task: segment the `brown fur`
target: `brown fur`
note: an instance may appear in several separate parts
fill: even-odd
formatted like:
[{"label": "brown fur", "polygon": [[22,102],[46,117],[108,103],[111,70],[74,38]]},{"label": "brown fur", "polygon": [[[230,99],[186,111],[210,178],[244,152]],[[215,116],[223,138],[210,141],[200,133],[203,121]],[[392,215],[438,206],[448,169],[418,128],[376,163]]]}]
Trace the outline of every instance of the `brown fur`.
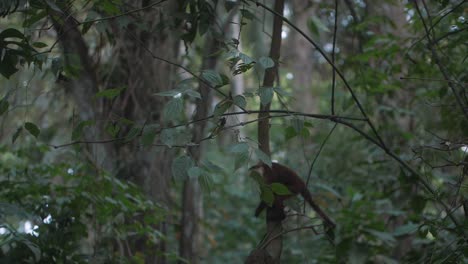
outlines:
[{"label": "brown fur", "polygon": [[[268,165],[261,163],[254,166],[250,170],[256,171],[264,177],[265,183],[269,185],[273,183],[280,183],[286,186],[292,194],[290,195],[275,195],[275,199],[273,203],[272,210],[267,211],[267,218],[274,218],[282,220],[285,218],[284,209],[284,201],[300,193],[314,210],[322,219],[328,228],[334,228],[335,224],[320,208],[313,200],[311,195],[304,182],[292,169],[278,163],[272,163],[271,169]],[[255,213],[256,218],[268,205],[262,201],[257,208]]]}]

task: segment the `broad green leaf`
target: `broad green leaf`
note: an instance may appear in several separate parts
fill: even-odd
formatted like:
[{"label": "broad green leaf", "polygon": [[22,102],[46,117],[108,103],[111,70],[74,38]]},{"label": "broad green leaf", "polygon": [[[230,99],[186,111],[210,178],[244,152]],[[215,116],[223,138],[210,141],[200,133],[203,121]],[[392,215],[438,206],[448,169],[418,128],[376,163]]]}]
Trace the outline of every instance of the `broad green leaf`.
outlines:
[{"label": "broad green leaf", "polygon": [[215,87],[220,86],[224,83],[223,82],[221,75],[217,72],[213,70],[206,70],[202,71],[201,77]]},{"label": "broad green leaf", "polygon": [[255,149],[255,152],[258,158],[264,163],[270,167],[272,166],[272,162],[270,157],[262,151],[259,149]]},{"label": "broad green leaf", "polygon": [[32,135],[37,138],[40,133],[40,129],[33,123],[29,122],[26,122],[24,125],[25,129]]},{"label": "broad green leaf", "polygon": [[185,128],[172,128],[170,129],[164,129],[161,133],[160,139],[162,143],[170,147],[176,145],[185,145],[190,143],[192,138],[192,134],[190,130]]},{"label": "broad green leaf", "polygon": [[[118,124],[110,123],[105,127],[105,131],[110,135],[115,138],[120,130],[120,126]],[[73,134],[72,137],[73,139]]]},{"label": "broad green leaf", "polygon": [[127,141],[131,141],[133,140],[138,136],[139,136],[141,132],[141,127],[134,127],[136,126],[132,127],[125,137],[126,142]]},{"label": "broad green leaf", "polygon": [[4,114],[8,109],[9,107],[9,103],[5,98],[1,100],[0,101],[0,115]]},{"label": "broad green leaf", "polygon": [[33,47],[38,48],[43,48],[48,46],[48,45],[42,42],[34,42],[32,45]]},{"label": "broad green leaf", "polygon": [[185,91],[186,94],[191,97],[199,99],[202,99],[200,93],[192,89],[189,89]]},{"label": "broad green leaf", "polygon": [[199,167],[195,166],[193,167],[191,167],[188,171],[188,173],[187,171],[189,177],[193,178],[197,178],[203,174],[203,170]]},{"label": "broad green leaf", "polygon": [[96,123],[92,120],[85,120],[87,121],[82,121],[73,129],[71,139],[72,140],[74,141],[79,139],[80,138],[81,138],[83,132],[85,127],[91,126],[95,124]]},{"label": "broad green leaf", "polygon": [[236,95],[233,99],[235,105],[236,105],[241,108],[245,108],[247,103],[245,97],[241,95]]},{"label": "broad green leaf", "polygon": [[289,127],[286,127],[284,135],[285,135],[285,139],[288,140],[297,136],[297,132],[296,131],[292,126],[287,126]]},{"label": "broad green leaf", "polygon": [[365,229],[367,232],[383,242],[392,245],[397,241],[391,233],[383,232],[371,229]]},{"label": "broad green leaf", "polygon": [[126,87],[121,87],[123,88],[117,88],[107,89],[99,92],[95,94],[95,98],[103,98],[112,99],[118,96],[125,88]]},{"label": "broad green leaf", "polygon": [[13,135],[12,138],[12,143],[14,143],[22,131],[23,127],[21,126],[20,128],[19,126]]},{"label": "broad green leaf", "polygon": [[157,132],[156,128],[151,128],[153,129],[146,129],[142,136],[141,141],[142,141],[142,145],[146,146],[150,146],[153,143],[156,136]]},{"label": "broad green leaf", "polygon": [[157,93],[154,94],[160,96],[173,97],[179,95],[181,95],[181,91],[177,89],[172,89],[174,90],[169,90]]},{"label": "broad green leaf", "polygon": [[198,181],[203,190],[205,190],[209,192],[211,192],[212,187],[213,183],[213,181],[210,175],[206,173],[204,173],[199,176],[201,177],[198,177]]},{"label": "broad green leaf", "polygon": [[190,157],[186,155],[182,155],[184,156],[180,156],[173,160],[171,167],[172,169],[172,174],[175,179],[179,181],[181,181],[185,180],[188,176],[188,172],[190,168],[194,167],[195,164],[191,157]]},{"label": "broad green leaf", "polygon": [[0,32],[0,39],[11,38],[16,38],[25,39],[24,34],[19,31],[16,29],[12,28],[8,28]]},{"label": "broad green leaf", "polygon": [[266,105],[270,103],[271,103],[273,96],[273,89],[270,87],[260,87],[258,93],[260,97],[260,100],[262,105]]},{"label": "broad green leaf", "polygon": [[216,105],[214,111],[213,115],[216,117],[218,117],[225,113],[232,105],[232,101],[228,100],[224,100]]},{"label": "broad green leaf", "polygon": [[419,226],[418,224],[410,223],[405,225],[399,226],[394,230],[393,235],[395,236],[399,236],[411,234],[416,232],[417,231],[418,231]]},{"label": "broad green leaf", "polygon": [[11,53],[14,51],[5,51],[5,49],[3,49],[3,58],[1,58],[0,69],[0,74],[1,74],[6,78],[8,79],[19,70],[16,68],[16,66],[18,62],[18,56],[17,56]]},{"label": "broad green leaf", "polygon": [[261,197],[262,201],[264,201],[267,205],[271,207],[273,204],[274,198],[274,194],[272,190],[267,186],[261,186]]},{"label": "broad green leaf", "polygon": [[239,57],[244,63],[245,64],[249,64],[255,61],[249,56],[245,54],[240,52],[238,56],[239,56]]},{"label": "broad green leaf", "polygon": [[184,109],[183,102],[182,98],[178,97],[180,98],[174,98],[168,101],[164,108],[164,117],[166,121],[177,119],[182,115]]},{"label": "broad green leaf", "polygon": [[238,168],[242,167],[246,165],[249,159],[249,153],[247,152],[243,152],[235,155],[235,170],[240,169]]},{"label": "broad green leaf", "polygon": [[288,195],[292,194],[288,188],[283,184],[275,182],[271,184],[271,188],[274,193],[280,195]]},{"label": "broad green leaf", "polygon": [[269,57],[260,57],[258,61],[261,66],[265,69],[271,68],[275,66],[275,64],[273,60]]},{"label": "broad green leaf", "polygon": [[244,142],[239,142],[241,143],[236,143],[231,145],[227,148],[229,153],[248,153],[249,149],[249,145],[248,144]]}]

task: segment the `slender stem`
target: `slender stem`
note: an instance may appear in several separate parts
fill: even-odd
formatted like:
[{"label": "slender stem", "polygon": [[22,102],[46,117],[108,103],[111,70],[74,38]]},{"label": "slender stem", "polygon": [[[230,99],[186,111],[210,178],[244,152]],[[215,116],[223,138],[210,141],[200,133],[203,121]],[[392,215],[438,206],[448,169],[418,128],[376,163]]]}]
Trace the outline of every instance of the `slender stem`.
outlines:
[{"label": "slender stem", "polygon": [[[336,41],[337,31],[338,11],[338,0],[335,0],[335,4],[334,15],[335,13],[334,22],[334,28],[333,39],[332,58],[332,63],[335,64],[335,57]],[[335,113],[335,97],[336,77],[336,71],[337,70],[333,69],[332,74],[332,87],[331,106],[331,114],[334,115]]]}]

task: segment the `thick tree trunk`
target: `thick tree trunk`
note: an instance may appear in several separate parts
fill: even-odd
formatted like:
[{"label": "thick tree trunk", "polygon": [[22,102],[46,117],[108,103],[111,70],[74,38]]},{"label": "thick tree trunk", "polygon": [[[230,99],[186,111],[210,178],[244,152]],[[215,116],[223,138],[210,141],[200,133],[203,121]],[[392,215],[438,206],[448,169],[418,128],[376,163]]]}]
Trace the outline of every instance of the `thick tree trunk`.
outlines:
[{"label": "thick tree trunk", "polygon": [[[153,94],[171,89],[174,84],[175,68],[164,61],[158,60],[154,56],[160,57],[173,62],[177,61],[179,41],[176,35],[171,32],[173,28],[166,27],[162,28],[158,27],[158,23],[166,18],[167,13],[172,14],[179,8],[176,2],[169,2],[160,6],[146,9],[142,11],[131,15],[131,20],[146,24],[146,28],[132,23],[122,29],[117,23],[113,24],[113,32],[117,39],[116,62],[115,68],[111,75],[107,88],[126,87],[123,93],[110,108],[109,118],[122,117],[133,121],[140,126],[146,124],[149,129],[158,129],[150,125],[165,126],[162,113],[166,99]],[[170,194],[171,164],[174,154],[172,150],[164,148],[140,147],[141,141],[137,140],[126,144],[116,146],[119,161],[118,174],[120,178],[131,180],[141,187],[151,200],[167,208],[170,204]],[[166,253],[166,242],[162,238],[156,246],[151,246],[147,237],[141,237],[134,241],[134,250],[145,254],[146,263],[167,263],[163,253]],[[138,1],[127,1],[128,11],[148,5],[147,1],[142,0]],[[167,231],[167,221],[163,221],[155,227],[165,236]]]},{"label": "thick tree trunk", "polygon": [[[275,63],[275,67],[266,70],[263,83],[263,87],[273,87],[274,83],[277,78],[278,66],[280,60],[281,41],[281,37],[283,20],[279,17],[275,15],[273,19],[273,30],[269,56]],[[279,263],[282,250],[282,235],[279,235],[283,232],[282,220],[272,220],[267,217],[266,221],[267,227],[267,234],[265,240],[267,241],[272,237],[277,237],[270,242],[265,248],[266,252],[273,258],[273,262]],[[270,121],[269,117],[270,103],[264,105],[260,104],[260,112],[258,116],[259,120],[258,125],[258,133],[259,149],[261,150],[269,156],[271,156],[269,127]],[[274,6],[274,11],[279,14],[283,14],[284,6],[284,0],[276,0]],[[273,209],[267,208],[267,216],[269,215],[268,211]],[[250,257],[246,260],[249,261]]]},{"label": "thick tree trunk", "polygon": [[[88,49],[78,28],[76,20],[68,14],[53,14],[54,25],[60,36],[59,39],[65,55],[65,66],[75,69],[75,76],[66,84],[73,95],[81,120],[99,120],[95,129],[88,132],[84,135],[84,140],[93,140],[106,138],[105,126],[109,123],[123,117],[136,123],[158,124],[162,122],[163,101],[152,94],[171,88],[174,68],[164,62],[155,60],[148,51],[172,61],[176,61],[178,41],[174,34],[168,34],[169,29],[163,29],[155,33],[157,20],[155,17],[159,17],[166,12],[172,12],[179,7],[175,4],[168,4],[158,9],[153,8],[137,13],[134,18],[147,22],[149,31],[142,30],[131,24],[125,29],[113,24],[113,32],[118,40],[116,45],[114,67],[106,80],[104,89],[126,86],[125,92],[116,100],[112,104],[92,97],[99,91],[99,81],[88,53]],[[138,142],[133,141],[123,145],[101,144],[89,145],[88,149],[95,164],[109,172],[115,174],[124,179],[130,180],[141,186],[151,199],[160,204],[167,205],[169,197],[168,192],[169,187],[171,154],[166,150],[144,149],[138,148]],[[164,253],[165,249],[164,241],[152,248],[148,248],[149,244],[144,236],[135,240],[131,246],[131,252],[153,252],[146,255],[146,263],[165,263],[164,257],[157,257],[158,253]],[[144,1],[129,1],[129,9],[145,6]],[[166,225],[163,221],[158,228],[163,233],[166,229]]]}]

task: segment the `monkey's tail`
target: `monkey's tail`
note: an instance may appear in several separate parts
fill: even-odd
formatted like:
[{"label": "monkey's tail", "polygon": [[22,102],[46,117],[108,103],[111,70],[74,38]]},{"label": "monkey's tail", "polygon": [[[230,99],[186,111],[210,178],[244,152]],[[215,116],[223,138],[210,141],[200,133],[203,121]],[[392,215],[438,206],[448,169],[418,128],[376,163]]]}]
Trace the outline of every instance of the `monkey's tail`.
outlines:
[{"label": "monkey's tail", "polygon": [[304,189],[301,193],[301,194],[304,198],[310,205],[314,210],[322,219],[327,229],[334,229],[336,226],[336,224],[329,218],[327,214],[322,211],[321,209],[312,199],[311,193],[306,189]]}]

